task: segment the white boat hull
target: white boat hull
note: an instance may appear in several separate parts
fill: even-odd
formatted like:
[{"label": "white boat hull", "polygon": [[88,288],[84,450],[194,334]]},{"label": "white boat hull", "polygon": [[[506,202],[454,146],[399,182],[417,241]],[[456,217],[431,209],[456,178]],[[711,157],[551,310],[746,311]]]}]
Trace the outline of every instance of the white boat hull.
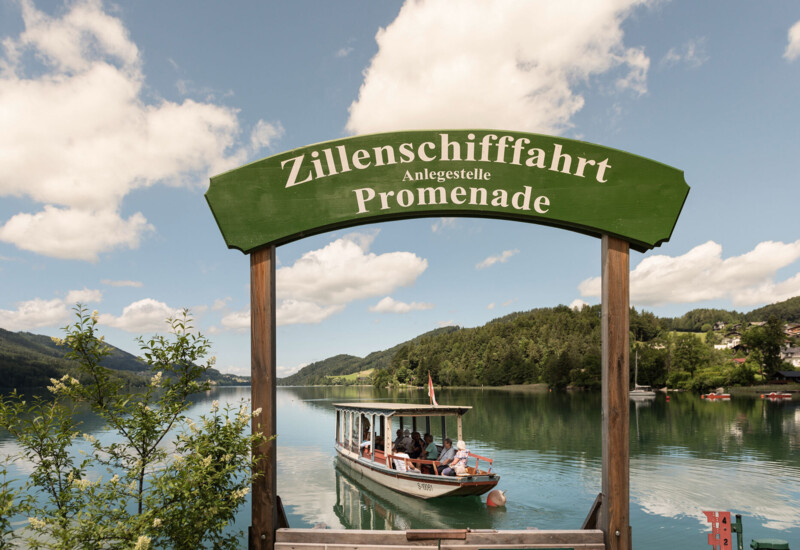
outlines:
[{"label": "white boat hull", "polygon": [[494,474],[458,477],[454,476],[440,476],[410,472],[403,472],[388,468],[384,464],[359,457],[356,453],[347,450],[337,445],[336,449],[340,462],[348,466],[355,472],[395,491],[419,498],[426,499],[448,496],[479,495],[489,491],[496,486],[499,481],[500,477]]}]

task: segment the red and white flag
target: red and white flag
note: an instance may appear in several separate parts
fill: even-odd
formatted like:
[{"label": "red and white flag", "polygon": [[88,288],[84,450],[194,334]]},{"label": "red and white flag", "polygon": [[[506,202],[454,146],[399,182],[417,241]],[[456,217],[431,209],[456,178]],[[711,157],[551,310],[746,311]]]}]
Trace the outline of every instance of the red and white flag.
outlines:
[{"label": "red and white flag", "polygon": [[428,390],[431,403],[433,406],[438,407],[438,403],[436,401],[434,390],[434,388],[431,376],[429,371],[429,381],[428,386],[429,386]]}]

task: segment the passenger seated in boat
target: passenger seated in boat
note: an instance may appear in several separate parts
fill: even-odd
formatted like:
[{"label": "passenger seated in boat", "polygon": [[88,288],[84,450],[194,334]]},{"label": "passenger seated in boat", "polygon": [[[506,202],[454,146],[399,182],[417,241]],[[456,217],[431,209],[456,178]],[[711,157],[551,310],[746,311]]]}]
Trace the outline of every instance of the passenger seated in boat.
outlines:
[{"label": "passenger seated in boat", "polygon": [[[433,460],[437,455],[438,449],[436,445],[433,441],[433,436],[427,432],[424,437],[424,443],[425,447],[422,452],[419,458],[423,460]],[[420,466],[423,473],[433,474],[434,472],[432,465],[428,464]]]},{"label": "passenger seated in boat", "polygon": [[401,472],[411,471],[412,472],[420,472],[415,468],[409,463],[407,469],[405,459],[410,459],[410,456],[406,453],[399,446],[395,446],[392,453],[393,457],[393,463],[395,469]]},{"label": "passenger seated in boat", "polygon": [[443,447],[436,461],[438,462],[437,467],[441,473],[442,469],[448,465],[453,459],[455,455],[455,450],[452,445],[452,440],[449,438],[445,438]]},{"label": "passenger seated in boat", "polygon": [[411,458],[416,459],[420,458],[423,452],[424,448],[424,444],[422,440],[419,432],[416,431],[411,433],[412,440],[411,447],[408,453]]},{"label": "passenger seated in boat", "polygon": [[449,476],[454,476],[458,474],[465,473],[466,471],[467,460],[469,456],[469,453],[464,442],[460,440],[457,443],[458,450],[450,464],[442,471],[442,475]]},{"label": "passenger seated in boat", "polygon": [[404,452],[408,452],[410,449],[411,439],[410,435],[409,430],[398,429],[396,433],[397,437],[392,446],[397,446]]}]

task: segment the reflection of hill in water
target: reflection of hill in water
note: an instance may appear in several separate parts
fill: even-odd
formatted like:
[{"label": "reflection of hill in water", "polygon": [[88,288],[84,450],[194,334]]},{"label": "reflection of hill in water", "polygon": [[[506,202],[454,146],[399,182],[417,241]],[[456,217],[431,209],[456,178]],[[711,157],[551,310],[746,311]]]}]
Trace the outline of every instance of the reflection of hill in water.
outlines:
[{"label": "reflection of hill in water", "polygon": [[[709,458],[755,452],[800,467],[800,400],[774,404],[748,396],[737,396],[728,402],[706,402],[693,394],[672,394],[668,403],[662,394],[645,405],[630,402],[631,434],[631,456],[662,454],[664,449],[687,448],[697,457]],[[601,397],[599,392],[558,393],[494,390],[475,389],[443,389],[436,392],[440,404],[472,405],[472,411],[464,416],[464,433],[468,441],[476,441],[493,450],[557,452],[566,455],[580,455],[582,459],[601,460]],[[333,402],[373,400],[426,403],[428,397],[423,390],[378,390],[368,387],[279,388],[309,406],[330,411],[333,430]],[[455,421],[448,423],[448,434],[455,434]]]},{"label": "reflection of hill in water", "polygon": [[480,497],[457,497],[434,499],[426,501],[397,493],[355,472],[337,460],[336,465],[336,501],[334,512],[344,527],[350,529],[394,530],[448,528],[464,525],[480,529],[492,527],[492,519]]}]

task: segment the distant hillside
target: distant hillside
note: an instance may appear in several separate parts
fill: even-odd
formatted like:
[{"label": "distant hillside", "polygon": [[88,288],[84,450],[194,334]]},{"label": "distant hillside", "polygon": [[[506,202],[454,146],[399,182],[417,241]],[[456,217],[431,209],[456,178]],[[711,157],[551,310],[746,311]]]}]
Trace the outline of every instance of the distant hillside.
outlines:
[{"label": "distant hillside", "polygon": [[[31,388],[44,387],[51,384],[50,378],[61,378],[65,373],[79,378],[74,362],[64,359],[65,349],[55,344],[50,337],[26,332],[11,332],[0,328],[0,388]],[[103,362],[103,366],[118,372],[117,376],[133,385],[144,384],[150,368],[135,356],[109,344],[112,352]],[[206,378],[219,385],[249,384],[249,379],[220,373],[214,369],[209,369]]]},{"label": "distant hillside", "polygon": [[312,385],[325,384],[328,377],[345,375],[371,369],[380,370],[385,369],[391,362],[396,353],[405,345],[419,341],[420,339],[440,334],[444,334],[458,330],[458,327],[444,327],[423,334],[411,340],[404,342],[386,350],[373,352],[363,358],[350,355],[338,355],[306,366],[296,373],[287,377],[278,379],[278,385],[284,386],[299,385]]},{"label": "distant hillside", "polygon": [[746,315],[748,321],[752,322],[767,321],[772,315],[784,321],[796,323],[800,322],[800,295],[784,301],[772,304],[753,310]]}]

